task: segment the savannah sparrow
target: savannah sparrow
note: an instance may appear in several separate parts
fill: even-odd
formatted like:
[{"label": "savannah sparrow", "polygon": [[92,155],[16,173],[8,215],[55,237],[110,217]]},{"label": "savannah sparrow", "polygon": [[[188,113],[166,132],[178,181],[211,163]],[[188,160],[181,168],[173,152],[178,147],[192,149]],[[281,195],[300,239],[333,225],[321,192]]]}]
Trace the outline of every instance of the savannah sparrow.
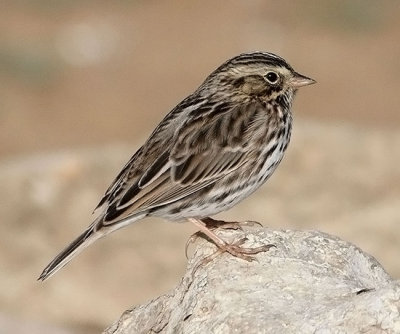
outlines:
[{"label": "savannah sparrow", "polygon": [[210,74],[195,92],[178,104],[159,124],[144,144],[131,158],[107,190],[96,209],[101,209],[100,213],[91,225],[44,269],[39,279],[44,280],[51,276],[85,248],[98,239],[118,229],[146,217],[156,216],[175,221],[191,221],[218,246],[219,250],[228,252],[235,256],[246,258],[246,254],[253,254],[265,250],[262,246],[255,249],[244,248],[238,244],[228,244],[215,234],[207,225],[208,217],[230,208],[248,196],[263,184],[274,171],[282,159],[290,139],[292,119],[291,108],[294,95],[299,87],[314,84],[314,80],[299,74],[283,59],[271,53],[263,52],[243,53],[227,61]]}]

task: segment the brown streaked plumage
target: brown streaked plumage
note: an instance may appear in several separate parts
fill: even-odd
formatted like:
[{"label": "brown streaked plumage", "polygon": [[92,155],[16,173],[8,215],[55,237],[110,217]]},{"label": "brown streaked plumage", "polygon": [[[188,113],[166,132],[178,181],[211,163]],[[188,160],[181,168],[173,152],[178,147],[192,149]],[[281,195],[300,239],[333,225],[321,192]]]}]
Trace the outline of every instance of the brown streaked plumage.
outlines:
[{"label": "brown streaked plumage", "polygon": [[281,58],[271,53],[255,52],[240,55],[227,61],[209,75],[201,86],[166,115],[144,144],[131,158],[108,189],[96,209],[101,210],[98,216],[85,232],[66,248],[45,268],[38,279],[43,280],[48,278],[94,241],[122,227],[146,217],[156,216],[175,221],[190,220],[215,242],[219,248],[241,258],[248,259],[248,255],[268,249],[263,247],[253,250],[227,244],[208,228],[202,219],[230,208],[259,188],[273,172],[281,160],[289,142],[292,122],[291,107],[296,90],[315,81],[297,73]]}]

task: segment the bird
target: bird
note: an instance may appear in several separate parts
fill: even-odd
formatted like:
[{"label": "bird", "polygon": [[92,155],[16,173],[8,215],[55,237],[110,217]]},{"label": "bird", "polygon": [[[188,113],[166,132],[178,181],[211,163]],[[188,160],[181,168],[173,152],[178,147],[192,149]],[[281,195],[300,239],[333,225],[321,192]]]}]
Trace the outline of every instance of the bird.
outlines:
[{"label": "bird", "polygon": [[180,222],[191,221],[222,251],[237,257],[247,259],[249,254],[255,254],[268,248],[258,247],[254,249],[241,247],[242,242],[230,244],[219,237],[213,230],[210,223],[219,224],[211,216],[231,208],[257,190],[273,173],[282,159],[290,140],[292,125],[292,103],[298,88],[312,84],[316,81],[295,71],[282,57],[269,52],[256,51],[240,54],[226,61],[210,74],[198,88],[169,112],[154,130],[145,142],[129,160],[111,184],[95,209],[98,215],[87,229],[53,259],[42,272],[38,279],[44,281],[64,266],[84,249],[99,239],[123,227],[148,217],[160,217],[170,221]]}]

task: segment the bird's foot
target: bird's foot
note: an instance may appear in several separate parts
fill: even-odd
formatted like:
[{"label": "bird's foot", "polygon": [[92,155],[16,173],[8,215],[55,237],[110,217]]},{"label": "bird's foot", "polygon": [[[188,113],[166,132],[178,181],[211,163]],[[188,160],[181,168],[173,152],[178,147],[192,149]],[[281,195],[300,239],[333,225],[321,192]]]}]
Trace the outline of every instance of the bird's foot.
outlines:
[{"label": "bird's foot", "polygon": [[[206,229],[212,231],[219,228],[224,229],[238,230],[243,231],[243,226],[253,226],[257,225],[261,227],[263,226],[261,223],[253,221],[233,222],[229,222],[221,220],[217,220],[207,217],[200,220],[204,223]],[[195,242],[198,238],[208,234],[201,231],[198,231],[190,236],[186,243],[185,248],[185,255],[188,259],[188,250],[189,246]],[[226,251],[234,255],[227,250]]]},{"label": "bird's foot", "polygon": [[217,245],[217,250],[212,253],[204,258],[196,264],[192,272],[194,274],[198,268],[205,265],[209,263],[219,255],[226,252],[236,257],[240,258],[249,262],[256,261],[256,258],[251,255],[255,255],[261,252],[266,252],[271,248],[276,246],[272,244],[269,244],[251,248],[243,247],[242,246],[248,238],[244,237],[236,242],[231,244],[224,243],[223,245]]},{"label": "bird's foot", "polygon": [[276,247],[275,245],[271,244],[269,244],[251,248],[243,247],[242,246],[247,240],[247,238],[245,237],[232,244],[217,245],[219,249],[217,250],[221,253],[227,252],[228,253],[234,256],[250,262],[255,260],[257,259],[253,256],[250,255],[255,255],[261,252],[265,252],[267,251],[272,247]]},{"label": "bird's foot", "polygon": [[[270,244],[252,248],[243,247],[243,245],[247,239],[246,237],[241,239],[234,243],[230,244],[221,239],[213,230],[212,226],[223,227],[231,228],[230,224],[219,224],[219,222],[207,217],[206,221],[191,218],[190,221],[200,228],[200,231],[191,236],[186,244],[185,252],[187,257],[187,251],[189,244],[195,241],[199,236],[207,236],[218,248],[215,252],[204,259],[196,266],[194,271],[197,270],[198,266],[208,263],[218,255],[226,252],[234,256],[247,261],[254,261],[255,259],[254,255],[259,253],[268,251],[271,247],[275,247],[275,245]],[[241,223],[233,223],[236,229],[242,229],[240,225]],[[254,222],[244,222],[248,225],[252,225],[259,224]]]}]

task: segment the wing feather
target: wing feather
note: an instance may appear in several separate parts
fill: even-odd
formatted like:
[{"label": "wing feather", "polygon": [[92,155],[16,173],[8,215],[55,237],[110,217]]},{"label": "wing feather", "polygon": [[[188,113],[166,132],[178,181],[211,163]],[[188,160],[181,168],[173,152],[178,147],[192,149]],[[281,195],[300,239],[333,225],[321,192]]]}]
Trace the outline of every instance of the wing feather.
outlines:
[{"label": "wing feather", "polygon": [[[249,157],[246,148],[249,138],[246,137],[246,129],[251,125],[250,118],[254,118],[255,108],[234,108],[228,113],[224,112],[220,114],[215,110],[206,114],[202,117],[189,118],[176,132],[170,143],[165,145],[165,149],[142,174],[126,187],[110,206],[114,212],[109,214],[108,223],[134,213],[150,210],[175,202],[191,195],[217,182],[247,163]],[[125,174],[130,174],[129,167]]]}]

